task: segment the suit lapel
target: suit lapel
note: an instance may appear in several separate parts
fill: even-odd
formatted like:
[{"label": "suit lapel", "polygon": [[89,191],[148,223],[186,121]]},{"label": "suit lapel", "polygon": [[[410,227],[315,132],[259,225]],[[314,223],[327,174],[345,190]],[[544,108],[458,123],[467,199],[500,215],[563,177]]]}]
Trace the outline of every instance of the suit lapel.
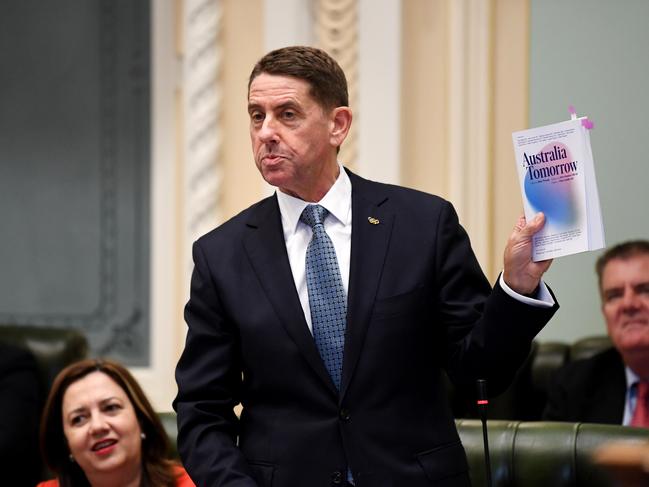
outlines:
[{"label": "suit lapel", "polygon": [[371,183],[349,172],[352,183],[352,220],[351,259],[348,298],[347,331],[345,343],[344,360],[340,396],[343,397],[354,373],[366,335],[392,231],[394,216],[386,208],[387,197],[370,188]]},{"label": "suit lapel", "polygon": [[612,349],[608,352],[607,360],[609,364],[604,368],[603,376],[599,379],[603,386],[600,391],[599,397],[594,400],[597,407],[601,408],[598,414],[604,421],[620,424],[623,422],[625,409],[627,389],[625,367],[621,356],[616,350]]},{"label": "suit lapel", "polygon": [[244,246],[252,266],[275,312],[289,335],[319,377],[335,392],[335,387],[323,363],[307,325],[295,285],[289,262],[283,235],[280,213],[276,195],[261,202],[257,210],[253,212],[247,223],[249,231],[244,240]]}]

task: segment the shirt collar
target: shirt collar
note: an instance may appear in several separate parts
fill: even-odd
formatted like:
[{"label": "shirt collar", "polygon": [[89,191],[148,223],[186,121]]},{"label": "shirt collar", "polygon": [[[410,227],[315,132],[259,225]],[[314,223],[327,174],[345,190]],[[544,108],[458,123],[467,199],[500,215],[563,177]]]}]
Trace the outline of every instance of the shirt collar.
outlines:
[{"label": "shirt collar", "polygon": [[[316,203],[326,208],[333,217],[346,226],[351,223],[351,182],[348,175],[339,162],[339,173],[338,177],[333,185],[321,200]],[[285,238],[292,234],[296,231],[300,216],[304,209],[310,203],[276,190]]]},{"label": "shirt collar", "polygon": [[640,378],[630,367],[626,366],[625,369],[625,373],[627,385],[627,390],[631,390],[632,386],[636,384],[640,381]]}]

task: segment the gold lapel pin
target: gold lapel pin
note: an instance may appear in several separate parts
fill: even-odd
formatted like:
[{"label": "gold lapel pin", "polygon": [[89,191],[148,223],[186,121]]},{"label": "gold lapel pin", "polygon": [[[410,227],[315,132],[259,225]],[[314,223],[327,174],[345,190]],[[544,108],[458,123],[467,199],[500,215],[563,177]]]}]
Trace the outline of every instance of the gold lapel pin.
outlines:
[{"label": "gold lapel pin", "polygon": [[376,218],[372,217],[368,217],[368,221],[369,223],[375,225],[377,225],[381,222]]}]

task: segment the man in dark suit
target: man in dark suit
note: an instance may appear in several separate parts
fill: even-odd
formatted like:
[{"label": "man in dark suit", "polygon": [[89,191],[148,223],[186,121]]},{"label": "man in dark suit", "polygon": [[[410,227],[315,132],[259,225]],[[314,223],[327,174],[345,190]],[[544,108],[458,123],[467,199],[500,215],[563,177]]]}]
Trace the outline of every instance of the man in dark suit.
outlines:
[{"label": "man in dark suit", "polygon": [[[596,267],[599,283],[602,310],[613,347],[588,359],[576,361],[569,364],[559,371],[549,392],[548,404],[544,413],[544,419],[553,420],[635,425],[649,427],[649,423],[643,425],[641,419],[635,419],[637,406],[642,402],[639,392],[645,387],[641,383],[649,378],[649,241],[639,240],[619,244],[606,251],[597,261]],[[639,407],[637,415],[642,415]]]},{"label": "man in dark suit", "polygon": [[[256,164],[264,179],[279,190],[198,240],[192,249],[195,266],[185,317],[189,327],[186,345],[176,371],[179,452],[192,478],[200,486],[320,487],[352,484],[361,487],[469,486],[467,462],[448,403],[443,376],[445,369],[456,385],[474,389],[476,378],[488,379],[493,394],[505,388],[528,353],[531,341],[558,307],[540,278],[551,262],[531,262],[531,237],[543,224],[543,216],[518,222],[506,247],[504,271],[493,290],[485,279],[451,204],[440,198],[409,189],[368,181],[341,167],[336,155],[352,124],[345,77],[337,63],[321,50],[304,47],[289,47],[270,52],[257,63],[250,76],[248,98],[251,140]],[[244,408],[239,419],[232,409],[240,402]]]}]

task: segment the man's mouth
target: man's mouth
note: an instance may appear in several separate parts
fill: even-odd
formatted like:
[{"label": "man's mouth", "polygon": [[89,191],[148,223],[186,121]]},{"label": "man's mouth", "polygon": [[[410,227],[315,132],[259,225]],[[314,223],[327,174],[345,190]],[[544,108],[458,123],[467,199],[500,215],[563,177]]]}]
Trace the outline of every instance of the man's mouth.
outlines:
[{"label": "man's mouth", "polygon": [[623,328],[634,327],[645,327],[649,326],[649,322],[645,319],[629,319],[623,323]]},{"label": "man's mouth", "polygon": [[267,154],[262,157],[262,161],[269,163],[273,163],[283,158],[284,157],[278,154]]}]

